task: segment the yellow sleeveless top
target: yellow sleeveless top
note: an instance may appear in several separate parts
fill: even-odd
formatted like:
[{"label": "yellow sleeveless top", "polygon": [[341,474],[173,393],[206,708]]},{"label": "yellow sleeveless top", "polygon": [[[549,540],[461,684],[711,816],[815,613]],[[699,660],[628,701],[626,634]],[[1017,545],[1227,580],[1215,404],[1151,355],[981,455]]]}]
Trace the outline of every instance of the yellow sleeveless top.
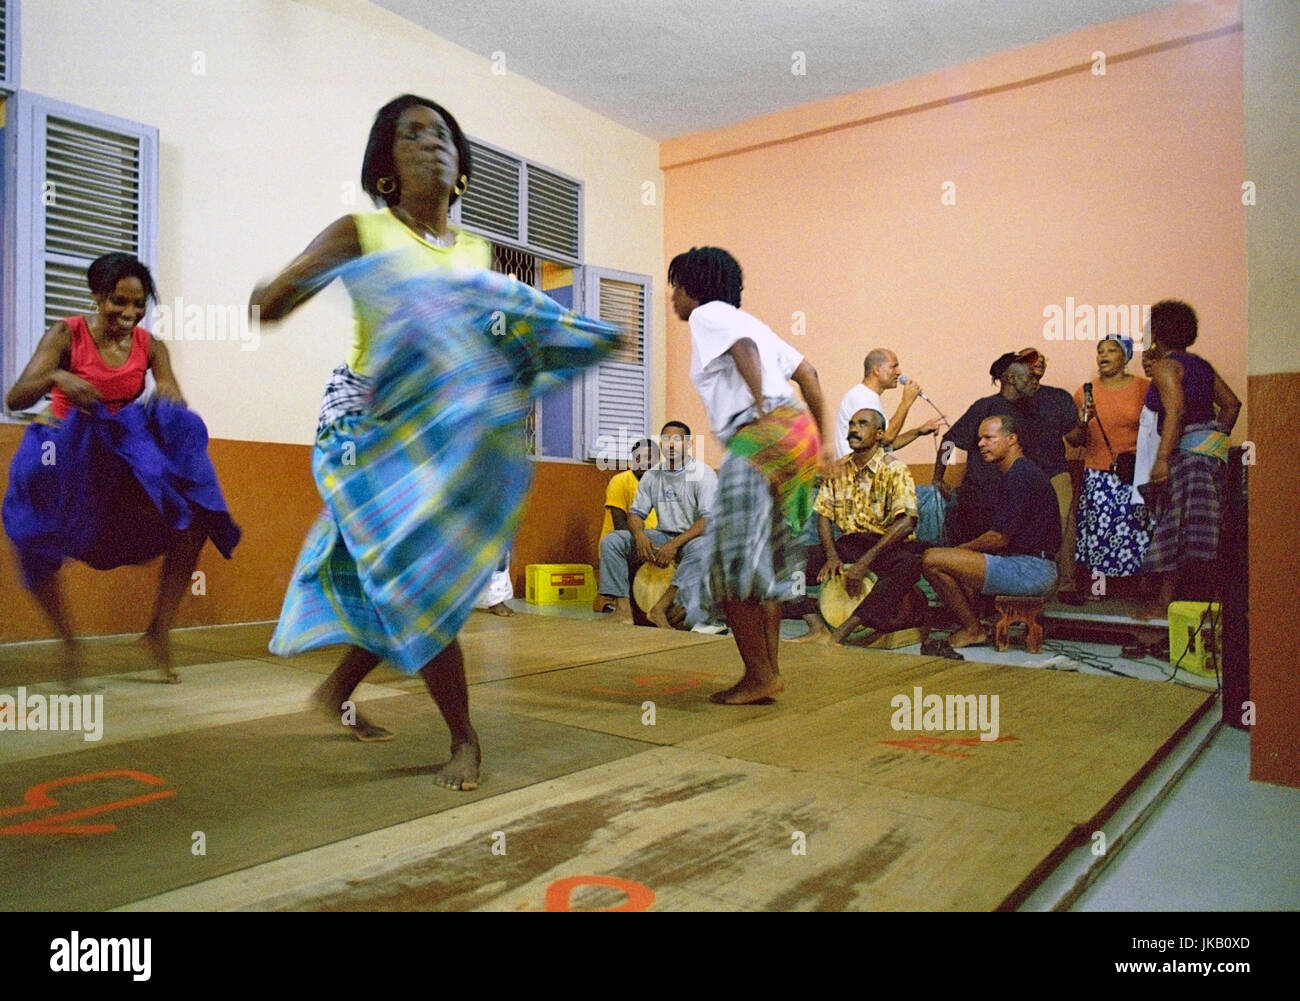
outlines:
[{"label": "yellow sleeveless top", "polygon": [[[352,217],[356,226],[361,252],[365,255],[377,252],[409,251],[409,268],[412,275],[433,268],[452,270],[490,268],[492,253],[490,244],[481,238],[455,227],[451,228],[456,240],[450,247],[438,247],[422,239],[393,215],[391,208],[371,213],[355,213]],[[371,335],[383,315],[353,298],[354,328],[353,342],[347,357],[347,364],[356,374],[369,375],[369,351]]]}]

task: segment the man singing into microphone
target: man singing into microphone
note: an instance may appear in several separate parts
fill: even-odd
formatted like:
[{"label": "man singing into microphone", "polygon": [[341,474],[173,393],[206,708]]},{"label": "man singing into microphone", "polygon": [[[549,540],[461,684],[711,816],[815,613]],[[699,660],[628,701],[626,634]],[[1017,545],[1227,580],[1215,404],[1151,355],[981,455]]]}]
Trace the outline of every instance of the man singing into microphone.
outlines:
[{"label": "man singing into microphone", "polygon": [[880,440],[882,446],[895,451],[904,447],[920,436],[936,434],[942,419],[936,418],[905,432],[901,430],[911,405],[922,394],[920,385],[902,376],[898,357],[889,349],[877,348],[868,353],[864,361],[864,379],[845,394],[838,411],[835,444],[837,458],[842,458],[849,453],[847,437],[850,418],[860,410],[869,409],[885,413],[880,393],[903,384],[902,398]]}]

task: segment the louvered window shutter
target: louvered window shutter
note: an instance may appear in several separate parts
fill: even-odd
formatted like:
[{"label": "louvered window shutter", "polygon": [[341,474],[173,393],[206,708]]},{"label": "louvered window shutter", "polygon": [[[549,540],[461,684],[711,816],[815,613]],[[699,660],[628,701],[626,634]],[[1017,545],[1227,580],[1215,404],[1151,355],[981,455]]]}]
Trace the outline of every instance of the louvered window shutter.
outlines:
[{"label": "louvered window shutter", "polygon": [[527,167],[527,240],[530,250],[569,262],[581,261],[580,212],[581,187],[577,182],[529,163]]},{"label": "louvered window shutter", "polygon": [[14,153],[17,169],[15,204],[17,243],[14,295],[6,304],[6,322],[12,337],[6,342],[5,378],[12,381],[29,359],[43,333],[55,320],[90,308],[91,299],[85,283],[86,267],[98,256],[113,251],[131,252],[152,269],[156,266],[157,129],[22,92],[9,101],[17,113],[9,119],[16,133],[5,154]]},{"label": "louvered window shutter", "polygon": [[0,0],[0,90],[13,91],[18,90],[17,53],[17,3],[13,0]]},{"label": "louvered window shutter", "polygon": [[453,218],[467,229],[495,242],[507,245],[567,264],[580,264],[582,260],[582,187],[580,182],[497,148],[468,139],[473,160],[473,174],[469,188],[453,209]]},{"label": "louvered window shutter", "polygon": [[651,295],[650,277],[593,267],[583,267],[580,271],[583,288],[583,311],[634,332],[632,343],[587,373],[585,409],[585,459],[626,461],[626,447],[647,433],[650,416],[649,390],[650,376],[649,314]]},{"label": "louvered window shutter", "polygon": [[458,202],[461,224],[472,231],[492,240],[518,245],[523,242],[520,196],[523,166],[519,159],[490,147],[470,141],[473,168],[471,185]]}]

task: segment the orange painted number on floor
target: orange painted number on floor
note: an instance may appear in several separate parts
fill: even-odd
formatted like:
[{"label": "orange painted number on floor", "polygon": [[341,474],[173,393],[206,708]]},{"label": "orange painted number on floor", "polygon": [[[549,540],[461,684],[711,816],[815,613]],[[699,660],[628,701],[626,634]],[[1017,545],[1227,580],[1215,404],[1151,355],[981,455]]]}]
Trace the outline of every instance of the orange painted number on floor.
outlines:
[{"label": "orange painted number on floor", "polygon": [[635,690],[594,687],[590,689],[593,693],[602,694],[639,697],[646,696],[664,696],[678,694],[698,688],[704,682],[714,680],[714,675],[691,671],[668,674],[642,675],[634,679]]},{"label": "orange painted number on floor", "polygon": [[[117,829],[114,823],[77,824],[73,821],[175,796],[176,789],[164,789],[81,809],[28,820],[0,828],[0,835],[95,834],[109,833]],[[24,805],[0,809],[0,819],[58,807],[58,801],[50,794],[52,790],[62,787],[109,779],[129,779],[148,786],[163,786],[166,780],[142,771],[119,769],[88,773],[56,779],[30,787],[24,795]]]},{"label": "orange painted number on floor", "polygon": [[647,910],[655,901],[655,892],[641,883],[623,878],[600,875],[581,875],[561,878],[552,883],[546,890],[544,910],[548,912],[571,912],[570,899],[573,891],[580,886],[602,886],[615,888],[626,894],[627,900],[617,906],[597,910],[613,912],[637,912]]},{"label": "orange painted number on floor", "polygon": [[960,747],[978,747],[984,744],[1018,741],[1018,736],[1000,736],[992,741],[984,741],[978,737],[965,738],[947,737],[934,737],[926,735],[918,735],[907,739],[878,741],[879,744],[944,756],[960,758],[970,758],[971,754],[955,750],[944,750],[945,744]]}]

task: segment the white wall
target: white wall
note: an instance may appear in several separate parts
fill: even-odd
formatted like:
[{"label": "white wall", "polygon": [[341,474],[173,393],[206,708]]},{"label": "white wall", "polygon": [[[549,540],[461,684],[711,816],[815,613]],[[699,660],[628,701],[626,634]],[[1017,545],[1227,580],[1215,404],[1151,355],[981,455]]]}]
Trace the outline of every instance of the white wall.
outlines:
[{"label": "white wall", "polygon": [[1250,332],[1248,370],[1252,376],[1300,371],[1300,321],[1297,317],[1300,280],[1300,76],[1295,63],[1300,46],[1300,3],[1295,0],[1247,0],[1243,8],[1244,40],[1246,177],[1256,185],[1256,204],[1247,209],[1248,323]]},{"label": "white wall", "polygon": [[[360,164],[370,124],[379,106],[404,91],[430,97],[453,111],[465,132],[584,181],[586,262],[653,276],[653,414],[663,414],[665,313],[662,205],[643,205],[643,182],[662,192],[657,144],[513,73],[493,74],[492,63],[361,0],[25,0],[22,10],[22,86],[41,95],[157,126],[160,131],[160,256],[156,276],[164,304],[245,305],[254,283],[284,265],[335,217],[372,206],[359,187]],[[176,341],[170,346],[183,390],[218,438],[309,443],[312,439],[322,385],[346,352],[351,322],[346,297],[334,287],[278,328],[263,327],[256,351],[228,342]]]}]

